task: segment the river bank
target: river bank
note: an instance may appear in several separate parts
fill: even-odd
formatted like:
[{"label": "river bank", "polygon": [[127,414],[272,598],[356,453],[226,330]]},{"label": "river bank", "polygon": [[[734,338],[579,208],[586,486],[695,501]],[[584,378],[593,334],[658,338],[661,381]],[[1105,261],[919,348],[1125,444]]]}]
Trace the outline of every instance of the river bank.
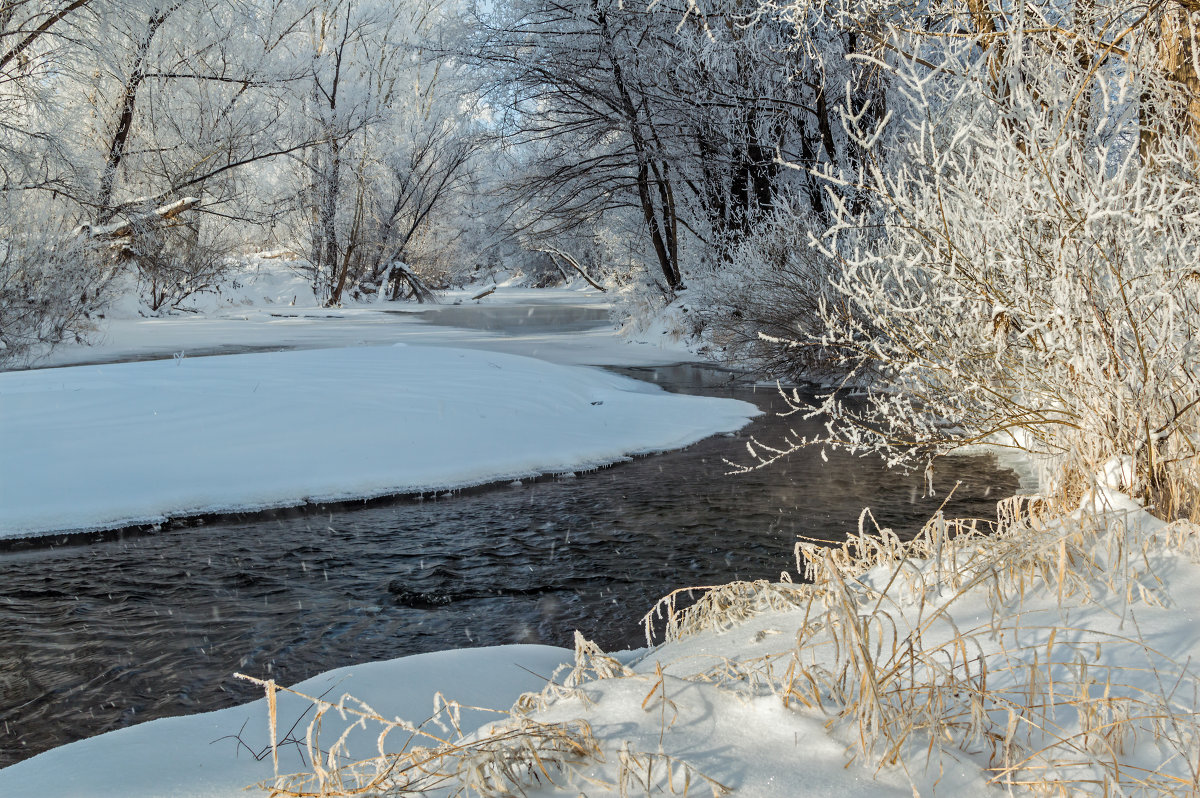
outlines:
[{"label": "river bank", "polygon": [[[1200,558],[1195,530],[1161,523],[1102,484],[1083,508],[1063,517],[1042,517],[1034,505],[1010,503],[1008,522],[984,536],[934,523],[909,545],[878,535],[852,542],[840,551],[811,548],[798,557],[814,583],[740,583],[718,588],[692,608],[673,614],[664,645],[609,656],[580,637],[574,650],[524,646],[442,652],[335,671],[278,694],[272,711],[265,699],[218,713],[157,721],[57,749],[0,772],[5,795],[233,798],[249,783],[276,784],[283,792],[375,784],[379,790],[421,789],[438,796],[472,785],[484,794],[656,794],[660,792],[778,796],[1013,794],[1057,788],[1072,794],[1186,795],[1197,787],[1197,661],[1200,657]],[[311,759],[357,722],[352,731],[314,773]],[[317,709],[323,717],[318,737],[305,739]],[[388,754],[374,760],[377,740]]]},{"label": "river bank", "polygon": [[[66,795],[78,795],[105,794],[104,790],[115,790],[124,795],[149,794],[177,795],[182,794],[231,794],[235,789],[230,780],[223,781],[224,776],[219,776],[213,781],[213,773],[223,773],[232,778],[242,779],[249,774],[252,781],[261,777],[261,762],[248,755],[248,751],[238,746],[236,739],[229,738],[215,745],[205,745],[202,754],[193,757],[193,749],[200,749],[195,740],[208,734],[212,726],[206,726],[210,718],[204,715],[195,716],[194,723],[200,725],[188,725],[183,718],[145,724],[55,750],[16,766],[0,771],[0,786],[8,784],[16,795],[23,795],[23,790],[33,789],[46,794],[53,794],[53,790],[58,788],[51,786],[51,782],[58,783]],[[425,690],[430,681],[416,678],[413,673],[439,671],[442,666],[430,663],[440,662],[444,664],[445,660],[427,660],[417,657],[398,660],[393,666],[377,666],[384,669],[372,672],[389,673],[388,668],[394,667],[401,676],[389,676],[381,681],[392,684],[403,683],[409,685],[411,689],[404,691],[404,697],[398,697],[395,692],[377,693],[380,697],[372,701],[382,709],[389,701],[398,700],[405,702],[404,707],[413,707],[414,717],[425,717],[428,713],[422,714],[423,708],[430,705],[432,690]],[[571,651],[563,649],[555,649],[537,654],[544,659],[538,661],[536,668],[524,662],[525,653],[516,654],[508,649],[500,650],[499,659],[489,659],[486,653],[489,649],[484,649],[478,654],[463,652],[462,656],[470,659],[472,671],[470,675],[463,675],[458,680],[459,684],[449,682],[452,687],[461,687],[464,681],[486,685],[491,683],[489,674],[502,670],[508,662],[519,662],[542,676],[546,676],[552,668],[542,666],[550,660],[559,661],[572,659]],[[839,481],[838,476],[827,476],[822,479],[833,480],[820,486],[809,483],[818,474],[828,472],[827,468],[816,471],[813,477],[805,477],[784,486],[770,488],[774,493],[773,501],[779,501],[781,513],[785,506],[795,511],[792,505],[802,503],[802,496],[817,496],[844,493],[848,490],[848,484]],[[503,689],[499,686],[479,699],[474,698],[475,692],[465,696],[455,691],[437,687],[452,698],[472,703],[478,703],[504,710],[523,690],[538,689],[539,685],[526,682],[514,683],[505,682]],[[533,338],[485,330],[467,331],[467,335],[478,335],[497,346],[513,346],[517,338],[525,337],[527,340],[519,345],[528,345],[530,339],[538,346],[550,346],[560,352],[570,352],[572,345],[564,342],[555,343],[552,335],[541,329],[532,331]],[[789,729],[792,736],[792,748],[796,747],[797,741],[804,739],[803,745],[813,744],[812,749],[816,760],[825,761],[834,749],[825,744],[816,745],[811,733],[814,729],[810,721],[798,721],[801,725],[782,721],[770,734],[777,732],[785,737]],[[72,761],[91,763],[76,780],[61,779],[61,757],[69,757]],[[682,734],[685,727],[692,730],[688,734],[707,736],[715,735],[714,739],[724,740],[730,729],[727,725],[722,732],[706,731],[701,718],[694,724],[681,721],[677,724]],[[784,630],[772,626],[750,630],[750,636],[758,642],[780,640],[787,636]],[[723,698],[713,705],[722,707],[721,721],[739,724],[749,721],[745,713],[723,703]],[[680,532],[679,526],[685,519],[675,510],[668,510],[659,522],[659,526],[669,525],[675,535]],[[832,773],[830,785],[843,789],[855,781],[867,778],[870,774],[865,770],[855,770],[850,773],[851,782],[846,781]],[[177,360],[173,358],[156,365],[159,369],[182,368],[192,363],[199,363],[203,359],[184,356],[182,365],[176,365]],[[706,639],[705,646],[710,646],[717,655],[729,658],[733,652],[727,650],[723,641]],[[765,735],[746,738],[747,745],[758,744],[776,748],[782,739],[769,741]],[[688,576],[676,574],[667,581],[668,589],[692,582]],[[887,504],[894,503],[876,485],[869,501],[881,501]],[[729,572],[739,570],[736,562],[730,563],[726,554],[726,570],[721,568],[719,578],[728,578]],[[132,756],[142,763],[161,762],[162,766],[136,768],[128,756]],[[902,489],[905,498],[897,496],[896,500],[906,504],[912,501],[908,488],[897,484],[896,489]],[[253,707],[248,707],[240,718],[238,725],[258,711]],[[789,565],[784,557],[770,573],[776,573]],[[764,778],[773,778],[783,775],[767,769],[763,770]],[[629,602],[629,597],[622,595],[612,595],[611,601]],[[743,789],[750,789],[752,795],[758,780],[742,784]],[[345,688],[350,692],[358,692],[353,683],[338,686],[338,690]],[[614,707],[623,706],[626,699],[613,699],[608,703]],[[169,722],[171,730],[191,729],[193,731],[180,731],[182,738],[162,725]],[[636,670],[642,666],[634,664],[632,659],[627,656],[622,658]],[[774,718],[774,710],[767,710],[764,703],[762,711],[768,714],[762,716]],[[716,456],[714,464],[717,473],[723,470],[719,463],[720,456]],[[648,346],[626,348],[636,353],[648,349]],[[645,607],[641,606],[632,609],[635,616],[644,611]],[[693,736],[687,745],[699,744],[700,738]],[[406,715],[410,709],[388,710],[388,714],[394,711]],[[700,698],[701,706],[708,706],[709,698]],[[448,329],[452,335],[465,334],[460,330]],[[571,528],[566,529],[566,542],[571,540]],[[231,754],[235,762],[242,763],[235,766],[228,764]],[[744,543],[745,535],[738,533],[737,540]],[[262,753],[258,743],[253,743],[256,753]],[[731,540],[729,546],[736,548],[740,543]],[[333,679],[339,680],[346,674],[338,673]],[[611,578],[612,568],[620,569],[621,565],[609,566]],[[135,670],[139,667],[137,663],[130,663],[131,668]],[[232,751],[225,749],[232,739]],[[209,753],[213,753],[218,759],[208,759]],[[547,538],[552,540],[557,536],[552,532]],[[655,481],[651,478],[639,480],[640,482]],[[245,786],[246,781],[242,781],[237,787]],[[313,325],[320,325],[319,321],[313,320]],[[212,739],[226,736],[222,733]],[[380,352],[387,352],[387,348],[381,348]],[[920,493],[918,488],[913,487],[914,492]],[[555,550],[551,546],[551,559]],[[364,603],[364,611],[370,610]],[[242,764],[247,765],[249,769],[243,769]],[[710,577],[706,575],[705,579],[707,584]],[[596,407],[588,403],[587,408]],[[212,360],[226,360],[220,357]],[[269,670],[261,675],[271,674]],[[857,516],[857,506],[853,512]],[[647,663],[644,667],[654,667]],[[143,364],[148,367],[155,364]],[[760,574],[753,574],[754,579]],[[220,725],[224,728],[225,720]],[[565,563],[558,568],[566,567]],[[379,615],[368,615],[373,618]],[[209,647],[213,644],[203,644]]]},{"label": "river bank", "polygon": [[8,497],[0,508],[0,538],[150,525],[174,518],[444,490],[595,468],[635,455],[683,447],[711,435],[738,429],[760,412],[751,404],[713,398],[672,395],[648,384],[600,371],[552,364],[531,358],[470,350],[396,345],[391,346],[234,355],[14,372],[0,375],[0,480]]}]

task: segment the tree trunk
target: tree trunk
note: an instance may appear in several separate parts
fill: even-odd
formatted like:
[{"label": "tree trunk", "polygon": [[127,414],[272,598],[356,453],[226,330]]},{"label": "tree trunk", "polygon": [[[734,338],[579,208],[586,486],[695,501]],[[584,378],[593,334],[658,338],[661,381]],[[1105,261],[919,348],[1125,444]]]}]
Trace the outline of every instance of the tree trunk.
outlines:
[{"label": "tree trunk", "polygon": [[99,210],[97,218],[100,224],[108,224],[117,213],[112,203],[118,173],[125,155],[129,136],[134,122],[137,98],[146,73],[146,63],[151,45],[158,31],[178,5],[174,5],[168,8],[155,10],[148,21],[145,34],[137,45],[131,66],[132,70],[125,84],[119,109],[117,123],[111,140],[103,174],[100,181],[100,187],[97,203]]},{"label": "tree trunk", "polygon": [[[593,6],[614,78],[614,85],[617,90],[628,127],[638,164],[637,173],[637,187],[639,200],[659,265],[671,291],[684,289],[678,263],[678,242],[672,190],[665,177],[665,171],[661,171],[652,162],[650,144],[642,129],[639,114],[615,51],[615,45],[608,28],[606,15],[597,1],[593,0]],[[651,182],[655,182],[662,206],[656,210]],[[654,181],[650,178],[653,169]]]},{"label": "tree trunk", "polygon": [[1200,11],[1200,3],[1195,0],[1182,0],[1169,4],[1163,13],[1158,40],[1158,59],[1163,72],[1171,83],[1183,93],[1182,101],[1176,106],[1168,104],[1160,108],[1151,107],[1145,96],[1140,112],[1141,126],[1139,150],[1144,163],[1152,161],[1162,136],[1185,137],[1200,146],[1200,76],[1196,71],[1197,47],[1196,35],[1190,22],[1192,11]]},{"label": "tree trunk", "polygon": [[320,189],[319,224],[320,245],[318,269],[328,275],[329,296],[327,302],[330,306],[340,303],[340,296],[344,283],[344,276],[341,272],[339,261],[339,245],[336,222],[338,205],[340,194],[340,176],[341,168],[340,148],[336,139],[331,138],[327,145],[327,168],[321,178],[324,182]]}]

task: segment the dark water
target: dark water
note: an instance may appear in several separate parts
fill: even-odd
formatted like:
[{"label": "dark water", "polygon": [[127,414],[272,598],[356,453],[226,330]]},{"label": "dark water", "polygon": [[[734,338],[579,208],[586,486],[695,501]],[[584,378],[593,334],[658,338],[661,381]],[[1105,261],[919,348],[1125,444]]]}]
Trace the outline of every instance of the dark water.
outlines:
[{"label": "dark water", "polygon": [[[792,545],[797,534],[838,540],[854,527],[862,507],[872,506],[881,523],[914,532],[943,498],[922,499],[921,478],[886,472],[876,461],[805,453],[773,468],[730,477],[722,458],[740,458],[748,434],[776,440],[788,423],[767,415],[736,436],[712,438],[683,451],[649,457],[568,479],[551,479],[422,501],[404,500],[328,515],[299,515],[178,528],[103,541],[0,552],[0,765],[10,764],[50,747],[152,718],[215,709],[257,697],[258,691],[229,677],[236,670],[291,683],[337,666],[453,647],[529,642],[569,645],[575,628],[610,650],[643,645],[640,618],[658,597],[677,587],[768,577],[792,568]],[[955,460],[953,477],[964,481],[951,508],[954,513],[990,516],[996,499],[1015,492],[1016,478],[986,457]],[[772,391],[728,384],[731,375],[707,369],[674,368],[628,371],[684,391],[745,398],[766,408],[777,401]]]}]

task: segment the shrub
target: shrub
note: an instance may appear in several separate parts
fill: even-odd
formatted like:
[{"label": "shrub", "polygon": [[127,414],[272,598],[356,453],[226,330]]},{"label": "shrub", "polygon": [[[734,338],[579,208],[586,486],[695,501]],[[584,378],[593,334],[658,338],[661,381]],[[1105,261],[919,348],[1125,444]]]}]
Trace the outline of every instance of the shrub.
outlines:
[{"label": "shrub", "polygon": [[28,231],[19,237],[0,239],[0,368],[28,365],[55,345],[69,341],[82,342],[95,329],[94,320],[106,303],[114,274],[93,244],[82,236],[53,232]]},{"label": "shrub", "polygon": [[939,70],[916,58],[894,58],[895,85],[905,101],[890,122],[863,130],[860,109],[844,108],[847,131],[873,155],[857,182],[876,197],[873,207],[862,212],[839,206],[832,228],[807,242],[818,254],[841,264],[833,286],[839,300],[821,308],[827,331],[806,339],[781,337],[778,346],[817,345],[831,351],[849,381],[869,377],[867,402],[845,403],[836,392],[820,398],[816,409],[833,417],[825,443],[885,452],[893,462],[933,457],[984,441],[1054,457],[1053,487],[1062,499],[1078,495],[1103,465],[1122,455],[1133,461],[1121,487],[1151,503],[1165,517],[1199,513],[1200,469],[1200,275],[1194,257],[1200,249],[1200,153],[1191,138],[1158,139],[1152,156],[1139,149],[1138,98],[1181,90],[1126,62],[1101,69],[1046,40],[1030,40],[1013,31],[1003,50],[941,44]]}]

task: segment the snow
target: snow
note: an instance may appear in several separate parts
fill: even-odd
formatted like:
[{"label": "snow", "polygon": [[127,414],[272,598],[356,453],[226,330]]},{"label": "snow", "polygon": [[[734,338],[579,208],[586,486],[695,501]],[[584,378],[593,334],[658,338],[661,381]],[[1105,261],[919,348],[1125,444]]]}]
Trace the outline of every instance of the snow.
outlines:
[{"label": "snow", "polygon": [[325,308],[317,305],[307,284],[291,271],[277,267],[273,270],[242,274],[237,290],[198,298],[191,313],[145,317],[136,299],[129,299],[110,311],[90,345],[64,345],[37,362],[38,367],[92,364],[121,359],[169,358],[174,355],[227,354],[248,351],[387,345],[400,342],[418,345],[461,347],[518,354],[569,365],[651,366],[697,361],[683,340],[664,329],[631,337],[620,334],[612,323],[599,323],[593,329],[563,332],[541,329],[505,333],[427,324],[421,316],[465,307],[492,308],[575,308],[608,310],[612,297],[593,289],[576,287],[535,289],[504,285],[478,302],[470,297],[480,293],[479,286],[445,293],[437,306],[403,302],[351,304],[340,308]]},{"label": "snow", "polygon": [[[661,751],[737,794],[765,798],[842,798],[849,793],[911,798],[912,792],[893,778],[873,779],[869,769],[861,767],[844,768],[845,746],[827,735],[820,719],[787,710],[776,697],[744,697],[710,684],[669,676],[660,679],[653,671],[619,679],[604,679],[586,687],[586,698],[565,699],[537,718],[560,722],[583,718],[603,742],[607,762],[589,767],[586,777],[615,784],[621,778],[616,767],[623,747],[644,762]],[[702,779],[693,774],[690,794],[705,796],[710,794]],[[657,689],[666,690],[666,707],[643,703]],[[671,794],[661,763],[654,779],[663,794]],[[677,772],[672,783],[682,796],[684,775]],[[529,795],[540,795],[543,791],[531,790]]]},{"label": "snow", "polygon": [[1127,455],[1112,458],[1103,465],[1097,477],[1098,486],[1116,491],[1128,490],[1135,482],[1135,469],[1133,457]]},{"label": "snow", "polygon": [[[0,796],[14,798],[245,798],[245,787],[273,777],[273,763],[269,754],[262,756],[268,737],[266,699],[199,715],[163,719],[123,729],[60,747],[0,770]],[[540,689],[546,676],[570,656],[564,649],[535,645],[515,645],[431,653],[335,669],[294,686],[297,690],[316,696],[350,693],[384,711],[420,720],[432,714],[434,696],[441,691],[467,704],[508,706],[524,691]],[[280,740],[309,704],[289,694],[279,694],[277,711],[281,727]],[[304,767],[294,745],[279,748],[281,772]],[[483,723],[486,714],[463,712],[463,723]],[[296,733],[302,738],[307,717]],[[240,746],[238,736],[248,744]]]},{"label": "snow", "polygon": [[737,430],[759,412],[753,405],[735,400],[670,394],[646,383],[595,369],[559,365],[521,356],[471,350],[403,345],[263,353],[0,373],[0,487],[0,538],[158,523],[172,517],[441,490],[600,467],[636,455],[683,447],[716,433]]},{"label": "snow", "polygon": [[[556,665],[572,663],[571,651],[547,647],[517,646],[444,652],[340,669],[297,685],[297,691],[334,700],[352,694],[383,715],[421,723],[432,715],[439,698],[504,711],[526,690],[524,716],[540,723],[586,723],[600,753],[570,769],[551,772],[559,791],[540,777],[522,784],[523,795],[611,795],[624,783],[630,794],[643,794],[639,780],[649,767],[653,782],[667,794],[667,762],[676,792],[690,779],[690,794],[708,795],[714,783],[755,798],[1010,794],[992,783],[986,744],[929,743],[918,730],[903,749],[903,765],[880,765],[860,751],[856,724],[836,717],[837,700],[827,699],[826,712],[780,696],[793,664],[836,668],[838,657],[819,625],[797,651],[797,631],[826,610],[760,604],[654,648],[612,655],[606,672],[595,664],[606,655],[580,647],[574,663],[592,674],[575,686],[564,671],[537,697]],[[1081,707],[1069,670],[1086,661],[1096,704],[1129,695],[1151,702],[1160,695],[1186,727],[1200,709],[1193,662],[1200,661],[1200,559],[1154,541],[1166,528],[1123,496],[1103,487],[1078,514],[1053,524],[1091,519],[1100,525],[1088,554],[1108,571],[1086,579],[1088,591],[1063,593],[1045,579],[1031,578],[1019,597],[997,603],[991,582],[953,589],[931,559],[880,564],[846,585],[850,602],[884,609],[901,638],[921,629],[921,645],[931,651],[966,633],[972,661],[989,660],[989,689],[1016,708],[1026,695],[1022,678],[1052,660],[1057,686],[1022,712],[1052,712],[1052,731],[1070,739]],[[235,798],[244,786],[273,777],[270,756],[249,756],[267,751],[266,708],[263,700],[221,712],[155,721],[56,749],[0,771],[0,794],[7,796],[165,798],[169,796]],[[1165,740],[1129,739],[1119,758],[1129,774],[1186,775],[1189,737],[1168,727]],[[1119,538],[1140,550],[1159,581],[1154,602],[1128,601],[1104,585],[1121,566],[1101,556]],[[508,716],[463,712],[467,743],[503,729]],[[278,713],[281,734],[301,718],[306,702],[281,692]],[[352,754],[371,755],[377,729],[369,725],[350,740]],[[294,743],[280,747],[280,773],[303,769]],[[1092,765],[1072,747],[1059,775]],[[957,693],[946,691],[946,716],[963,718],[969,704],[956,708]],[[349,723],[329,716],[323,729],[334,737]],[[871,645],[879,665],[888,658],[889,643]],[[291,734],[303,738],[306,716]]]}]

